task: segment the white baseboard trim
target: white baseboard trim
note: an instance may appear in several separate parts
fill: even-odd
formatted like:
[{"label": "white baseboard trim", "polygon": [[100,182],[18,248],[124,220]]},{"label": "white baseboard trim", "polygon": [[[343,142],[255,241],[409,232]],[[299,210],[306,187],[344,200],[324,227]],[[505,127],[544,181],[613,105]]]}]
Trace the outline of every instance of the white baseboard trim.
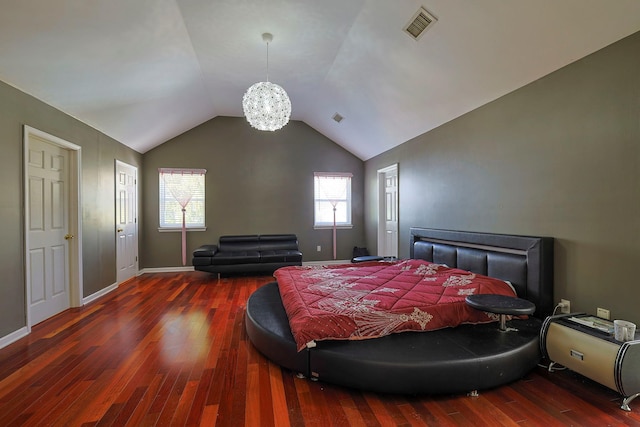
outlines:
[{"label": "white baseboard trim", "polygon": [[[194,266],[186,266],[184,267],[167,267],[145,268],[139,271],[137,275],[139,276],[143,274],[152,273],[163,273],[184,272],[188,272],[195,271]],[[311,261],[303,262],[302,265],[315,266],[329,265],[336,264],[348,264],[352,262],[349,260],[328,260],[324,261]]]},{"label": "white baseboard trim", "polygon": [[149,268],[145,268],[139,271],[138,275],[149,273],[155,273],[186,272],[195,271],[193,266],[185,266],[183,267],[167,267]]},{"label": "white baseboard trim", "polygon": [[327,265],[344,264],[348,264],[352,262],[349,260],[327,260],[325,261],[313,261],[303,262],[303,266],[318,266]]},{"label": "white baseboard trim", "polygon": [[26,336],[30,334],[30,329],[25,326],[16,331],[13,332],[5,336],[0,338],[0,349],[5,347]]},{"label": "white baseboard trim", "polygon": [[118,287],[118,283],[115,283],[103,289],[87,297],[83,298],[82,303],[84,305],[85,305],[92,302],[109,293],[117,289]]},{"label": "white baseboard trim", "polygon": [[[144,268],[140,270],[137,274],[138,276],[149,273],[162,273],[185,272],[190,272],[195,271],[194,266],[187,266],[181,267],[166,267]],[[325,265],[346,264],[350,264],[352,260],[326,260],[324,261],[307,261],[302,263],[303,266],[320,266]]]}]

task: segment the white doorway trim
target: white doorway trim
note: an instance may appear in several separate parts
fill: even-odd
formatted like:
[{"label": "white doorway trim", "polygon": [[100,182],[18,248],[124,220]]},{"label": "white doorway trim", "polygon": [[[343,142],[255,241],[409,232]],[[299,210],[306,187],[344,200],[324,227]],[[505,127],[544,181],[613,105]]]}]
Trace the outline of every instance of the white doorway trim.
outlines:
[{"label": "white doorway trim", "polygon": [[69,295],[71,307],[82,307],[83,285],[82,252],[81,175],[81,147],[67,141],[24,124],[23,143],[23,155],[24,223],[24,235],[25,243],[24,247],[25,279],[25,307],[28,333],[31,331],[32,322],[29,301],[31,300],[29,254],[30,247],[28,225],[26,220],[29,216],[29,201],[28,169],[30,141],[33,136],[43,139],[68,151],[70,156],[69,199],[69,233],[75,237],[69,247]]},{"label": "white doorway trim", "polygon": [[399,178],[398,163],[395,163],[377,171],[378,191],[378,232],[377,241],[378,255],[383,256],[398,256],[397,252],[399,235],[398,228],[399,218],[397,218],[395,232],[396,239],[395,246],[395,253],[389,253],[390,249],[386,247],[387,236],[386,221],[386,208],[385,185],[385,176],[390,173],[394,173],[397,178],[397,196],[395,199],[395,208],[396,216],[399,212]]}]

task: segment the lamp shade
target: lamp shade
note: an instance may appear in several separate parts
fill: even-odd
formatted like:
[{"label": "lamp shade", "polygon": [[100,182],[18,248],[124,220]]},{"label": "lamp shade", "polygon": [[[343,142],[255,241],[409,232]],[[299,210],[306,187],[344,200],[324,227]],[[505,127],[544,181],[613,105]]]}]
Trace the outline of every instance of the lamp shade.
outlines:
[{"label": "lamp shade", "polygon": [[283,127],[288,123],[291,112],[291,102],[286,92],[281,86],[267,81],[268,82],[259,82],[249,87],[243,97],[242,103],[245,117],[252,127],[262,131],[274,131]]}]

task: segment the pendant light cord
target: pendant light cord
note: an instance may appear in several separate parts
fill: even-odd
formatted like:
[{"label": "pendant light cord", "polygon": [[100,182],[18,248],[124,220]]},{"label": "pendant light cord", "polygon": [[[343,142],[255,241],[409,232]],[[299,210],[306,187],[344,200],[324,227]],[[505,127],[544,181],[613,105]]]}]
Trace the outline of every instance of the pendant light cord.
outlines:
[{"label": "pendant light cord", "polygon": [[268,41],[266,42],[267,48],[267,77],[266,81],[269,82],[269,43]]}]

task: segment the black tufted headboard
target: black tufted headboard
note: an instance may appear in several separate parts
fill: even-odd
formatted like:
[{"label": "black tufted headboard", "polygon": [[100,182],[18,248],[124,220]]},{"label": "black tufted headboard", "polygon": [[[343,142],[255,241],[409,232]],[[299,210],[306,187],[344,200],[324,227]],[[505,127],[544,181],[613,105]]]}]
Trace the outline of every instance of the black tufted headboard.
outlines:
[{"label": "black tufted headboard", "polygon": [[553,286],[553,255],[554,239],[549,237],[536,237],[456,231],[411,227],[410,258],[421,259],[509,281],[515,288],[519,297],[529,300],[536,304],[535,316],[543,319],[552,313],[554,307]]}]

